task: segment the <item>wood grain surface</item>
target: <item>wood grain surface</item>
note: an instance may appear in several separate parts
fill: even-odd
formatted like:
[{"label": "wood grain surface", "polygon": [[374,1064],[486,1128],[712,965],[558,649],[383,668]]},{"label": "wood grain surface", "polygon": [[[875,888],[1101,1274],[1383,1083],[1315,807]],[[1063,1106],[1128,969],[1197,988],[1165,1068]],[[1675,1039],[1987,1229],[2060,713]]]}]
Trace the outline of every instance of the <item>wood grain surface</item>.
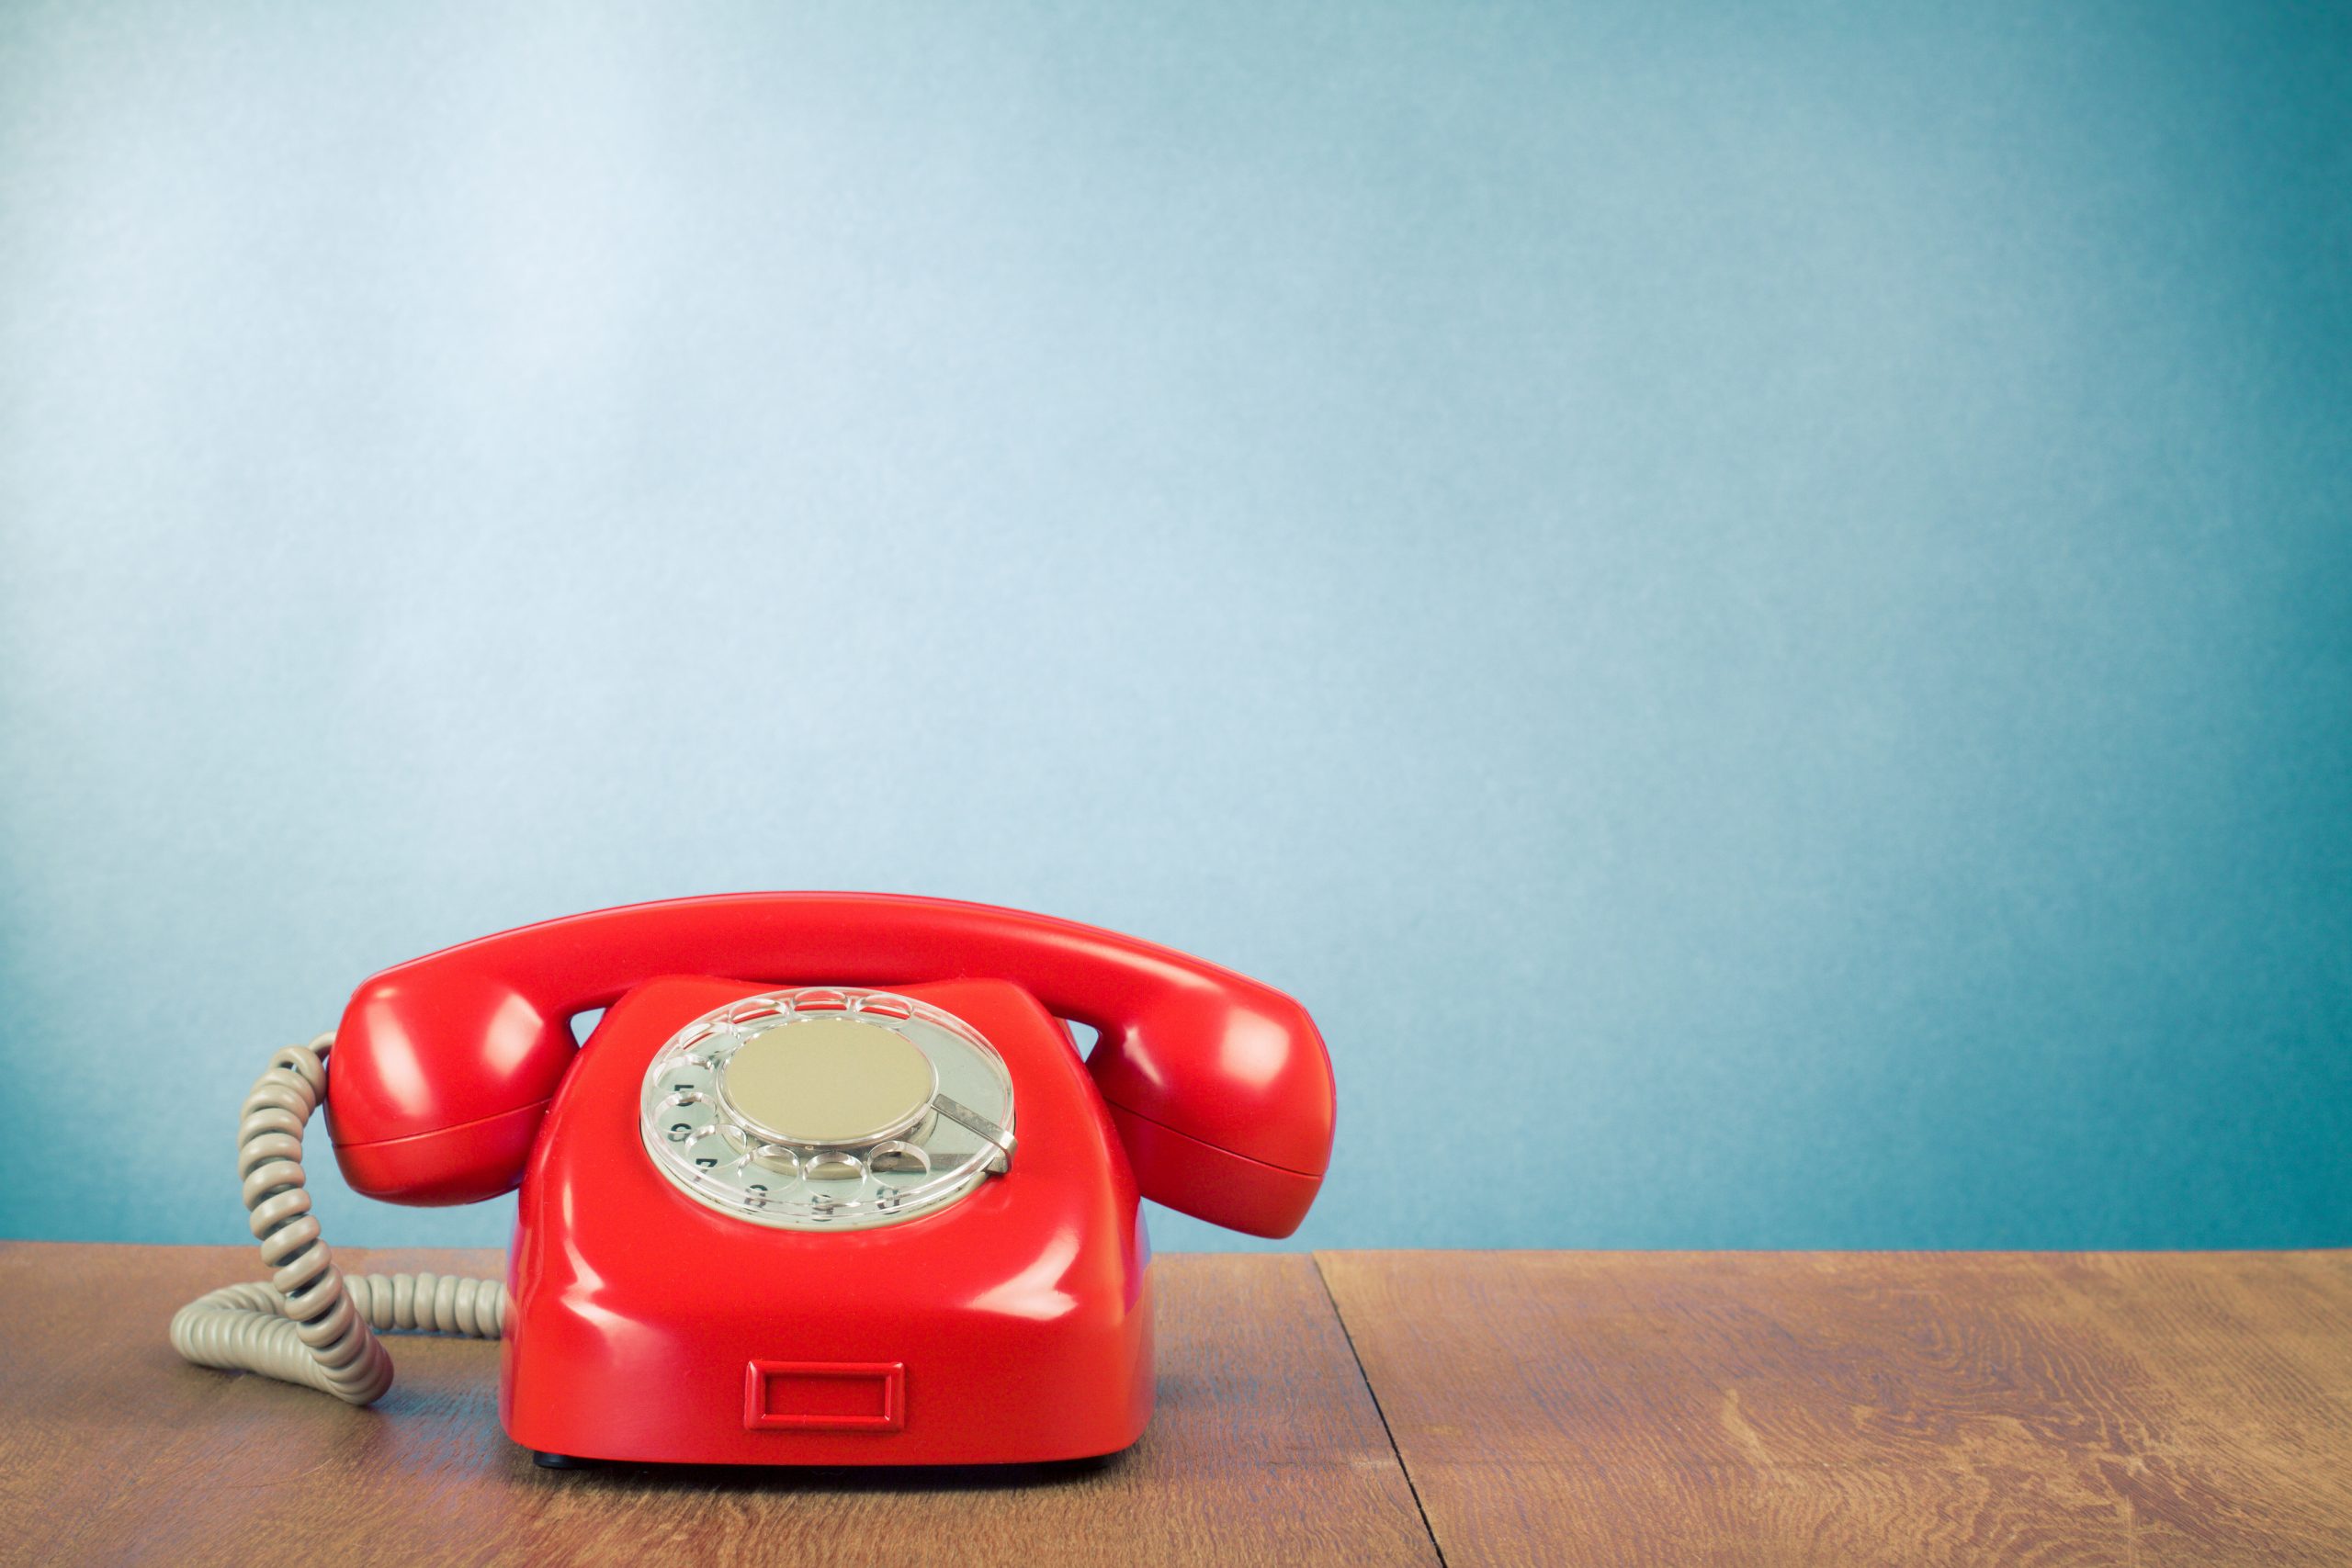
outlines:
[{"label": "wood grain surface", "polygon": [[1589,1564],[2352,1564],[2352,1253],[2088,1255],[1336,1253],[1317,1257],[1447,1562]]},{"label": "wood grain surface", "polygon": [[[306,1390],[179,1364],[163,1328],[182,1300],[255,1269],[245,1249],[0,1244],[0,1562],[187,1562],[1391,1563],[1478,1563],[2352,1564],[2352,1254],[1984,1255],[1408,1253],[1163,1257],[1159,1261],[1160,1409],[1142,1445],[1099,1465],[884,1473],[639,1467],[541,1472],[496,1428],[494,1346],[402,1336],[393,1342],[402,1381],[377,1408],[355,1412]],[[350,1252],[352,1267],[492,1272],[494,1254]]]},{"label": "wood grain surface", "polygon": [[[232,1563],[285,1568],[376,1562],[856,1564],[1151,1563],[1425,1563],[1435,1560],[1408,1488],[1311,1259],[1302,1255],[1170,1255],[1158,1259],[1159,1406],[1145,1439],[1126,1454],[1091,1465],[890,1473],[654,1468],[540,1471],[500,1433],[495,1416],[496,1346],[406,1336],[391,1340],[401,1382],[377,1407],[355,1411],[310,1390],[181,1364],[164,1339],[170,1314],[205,1288],[258,1274],[250,1248],[139,1247],[0,1243],[0,1562]],[[495,1254],[339,1250],[348,1269],[498,1273]]]}]

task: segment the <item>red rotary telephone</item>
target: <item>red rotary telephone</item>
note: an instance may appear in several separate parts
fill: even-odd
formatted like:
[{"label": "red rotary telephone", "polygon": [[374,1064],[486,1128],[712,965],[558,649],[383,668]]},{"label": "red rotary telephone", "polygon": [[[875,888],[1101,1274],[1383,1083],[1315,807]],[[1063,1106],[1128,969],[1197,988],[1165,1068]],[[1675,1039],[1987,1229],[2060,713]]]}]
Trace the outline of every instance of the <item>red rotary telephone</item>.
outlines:
[{"label": "red rotary telephone", "polygon": [[[192,1360],[266,1370],[366,1403],[391,1375],[369,1324],[502,1335],[502,1424],[544,1459],[842,1465],[1039,1461],[1107,1454],[1136,1440],[1152,1409],[1151,1292],[1139,1195],[1232,1229],[1278,1238],[1295,1230],[1321,1184],[1332,1142],[1335,1099],[1328,1054],[1307,1013],[1282,992],[1173,951],[1070,921],[972,904],[885,895],[770,893],[674,900],[578,915],[487,937],[386,970],[359,987],[331,1043],[282,1053],[247,1103],[240,1170],[274,1286],[231,1286],[182,1311],[173,1338]],[[359,1192],[406,1204],[468,1203],[522,1188],[504,1294],[490,1282],[340,1277],[318,1238],[299,1168],[300,1126],[322,1097],[342,1171]],[[1092,1025],[1100,1040],[1082,1060],[1062,1019]],[[569,1021],[608,1009],[577,1048]]]}]

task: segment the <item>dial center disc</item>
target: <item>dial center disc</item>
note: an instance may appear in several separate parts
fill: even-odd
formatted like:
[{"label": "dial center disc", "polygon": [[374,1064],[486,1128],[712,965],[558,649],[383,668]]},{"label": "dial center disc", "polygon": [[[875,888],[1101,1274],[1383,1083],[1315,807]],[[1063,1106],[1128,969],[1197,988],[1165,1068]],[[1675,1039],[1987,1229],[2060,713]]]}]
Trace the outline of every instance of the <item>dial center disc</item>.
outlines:
[{"label": "dial center disc", "polygon": [[892,1136],[919,1121],[937,1089],[937,1069],[921,1047],[897,1031],[849,1018],[798,1019],[756,1035],[736,1050],[726,1064],[718,1087],[722,1099],[749,1129],[775,1142],[806,1145],[861,1144]]}]

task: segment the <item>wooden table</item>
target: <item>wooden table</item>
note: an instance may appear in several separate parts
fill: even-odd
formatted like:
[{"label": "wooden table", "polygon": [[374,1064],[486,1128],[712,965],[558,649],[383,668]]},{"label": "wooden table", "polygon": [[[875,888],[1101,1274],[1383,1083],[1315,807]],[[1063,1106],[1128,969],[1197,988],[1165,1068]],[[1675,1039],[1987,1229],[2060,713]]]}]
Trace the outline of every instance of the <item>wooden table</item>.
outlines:
[{"label": "wooden table", "polygon": [[[1091,1466],[899,1473],[638,1468],[540,1471],[496,1428],[493,1346],[404,1337],[393,1345],[401,1382],[376,1409],[354,1411],[309,1391],[179,1364],[163,1337],[171,1311],[207,1286],[256,1272],[247,1249],[0,1244],[0,1562],[311,1562],[1063,1563],[2352,1563],[2352,1253],[2147,1255],[1353,1253],[1161,1258],[1159,1414],[1136,1450]],[[346,1267],[495,1272],[494,1254],[343,1251]]]}]

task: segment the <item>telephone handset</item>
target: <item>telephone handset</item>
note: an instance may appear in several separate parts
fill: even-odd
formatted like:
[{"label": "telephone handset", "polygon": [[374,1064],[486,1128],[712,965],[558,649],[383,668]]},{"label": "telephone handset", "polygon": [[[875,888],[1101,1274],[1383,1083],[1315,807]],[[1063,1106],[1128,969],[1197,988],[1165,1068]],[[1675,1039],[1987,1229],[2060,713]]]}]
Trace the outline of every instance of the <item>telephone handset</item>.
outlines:
[{"label": "telephone handset", "polygon": [[[503,1338],[502,1424],[543,1458],[834,1464],[1022,1461],[1114,1452],[1138,1437],[1152,1405],[1149,1263],[1137,1198],[1261,1236],[1291,1235],[1319,1189],[1331,1145],[1335,1103],[1329,1058],[1308,1014],[1279,990],[1170,950],[1072,921],[973,904],[888,895],[775,893],[691,898],[595,911],[490,936],[389,969],[360,986],[334,1036],[280,1053],[245,1103],[239,1172],[273,1282],[215,1291],[174,1319],[173,1340],[190,1360],[266,1371],[367,1404],[391,1382],[376,1328],[416,1327]],[[303,1124],[322,1100],[342,1172],[359,1192],[408,1204],[469,1203],[522,1187],[506,1282],[339,1275],[317,1233],[300,1165]],[[1081,1059],[1063,1019],[1099,1032]],[[604,1009],[584,1044],[571,1020]]]}]

